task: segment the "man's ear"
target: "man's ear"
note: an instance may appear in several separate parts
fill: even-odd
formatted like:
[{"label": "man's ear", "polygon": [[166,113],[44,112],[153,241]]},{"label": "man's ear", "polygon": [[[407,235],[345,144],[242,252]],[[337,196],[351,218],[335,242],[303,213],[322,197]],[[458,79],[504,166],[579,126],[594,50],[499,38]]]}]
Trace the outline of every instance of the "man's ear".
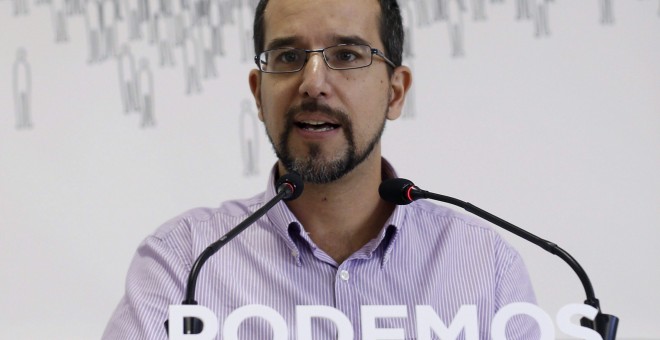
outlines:
[{"label": "man's ear", "polygon": [[256,69],[252,69],[249,74],[249,83],[250,89],[253,95],[258,111],[258,116],[261,121],[264,121],[261,102],[261,90],[260,92],[261,86],[260,87],[261,79],[261,72]]},{"label": "man's ear", "polygon": [[387,119],[394,120],[401,116],[407,93],[412,85],[412,73],[409,67],[403,65],[395,68],[390,80],[390,97],[387,115]]}]

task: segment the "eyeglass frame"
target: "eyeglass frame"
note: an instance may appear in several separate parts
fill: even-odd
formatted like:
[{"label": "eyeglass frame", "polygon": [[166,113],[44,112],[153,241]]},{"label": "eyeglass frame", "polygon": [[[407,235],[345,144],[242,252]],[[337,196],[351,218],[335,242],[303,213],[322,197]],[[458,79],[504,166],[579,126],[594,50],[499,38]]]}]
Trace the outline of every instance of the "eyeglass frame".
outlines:
[{"label": "eyeglass frame", "polygon": [[[385,55],[381,50],[374,48],[366,44],[340,44],[336,45],[330,46],[324,48],[311,50],[291,47],[282,47],[266,50],[254,56],[254,60],[258,68],[261,72],[273,74],[293,73],[301,71],[305,66],[309,59],[309,53],[321,53],[325,64],[329,68],[333,70],[348,70],[364,68],[371,66],[373,63],[373,56],[376,55],[380,56],[385,62],[393,68],[397,68],[397,66],[388,58]],[[367,46],[370,50],[371,56],[369,64],[363,66],[346,68],[335,68],[329,65],[329,64],[324,51],[330,48],[340,47],[341,46]],[[288,71],[266,71],[262,69],[260,61],[260,56],[268,52],[278,50],[287,50],[285,49],[292,50],[305,51],[305,59],[299,69]]]}]

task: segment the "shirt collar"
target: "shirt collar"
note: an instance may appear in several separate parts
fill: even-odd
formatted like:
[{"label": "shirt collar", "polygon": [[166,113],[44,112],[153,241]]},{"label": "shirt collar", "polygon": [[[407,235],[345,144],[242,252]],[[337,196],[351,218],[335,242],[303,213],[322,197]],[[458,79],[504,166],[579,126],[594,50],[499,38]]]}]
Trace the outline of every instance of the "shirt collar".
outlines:
[{"label": "shirt collar", "polygon": [[[381,231],[376,238],[378,240],[376,245],[381,247],[383,249],[381,261],[381,268],[386,265],[390,258],[401,230],[404,224],[406,212],[407,210],[401,205],[396,205],[394,210],[384,225]],[[382,158],[381,178],[384,180],[398,177],[397,173],[389,162],[384,158]]]},{"label": "shirt collar", "polygon": [[[266,213],[266,217],[271,223],[275,231],[284,241],[289,249],[293,259],[298,266],[301,266],[300,255],[300,251],[289,233],[290,229],[293,233],[296,229],[302,231],[301,224],[292,212],[289,210],[284,201],[280,201],[271,209]],[[271,170],[263,200],[264,203],[275,197],[277,193],[275,186],[278,171],[277,164]]]},{"label": "shirt collar", "polygon": [[[309,244],[313,250],[316,246],[305,232],[300,222],[288,208],[284,202],[280,200],[266,215],[275,229],[275,232],[283,239],[290,250],[296,264],[301,266],[300,254],[300,250],[292,237],[293,233]],[[397,205],[392,213],[375,239],[368,243],[354,255],[362,257],[370,257],[376,254],[382,254],[381,265],[383,266],[388,262],[397,239],[404,222],[406,209],[402,206]],[[264,203],[276,196],[276,191],[275,184],[278,172],[277,163],[271,170],[264,196]],[[381,173],[382,179],[396,178],[397,174],[389,162],[384,158],[382,158],[382,168]],[[381,252],[376,251],[380,248],[385,250]]]}]

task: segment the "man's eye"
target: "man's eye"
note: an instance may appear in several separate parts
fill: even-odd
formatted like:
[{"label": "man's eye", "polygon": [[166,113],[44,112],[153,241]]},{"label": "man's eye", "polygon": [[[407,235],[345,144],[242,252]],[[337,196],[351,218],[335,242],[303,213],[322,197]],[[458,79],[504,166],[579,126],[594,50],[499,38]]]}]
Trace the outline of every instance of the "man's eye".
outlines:
[{"label": "man's eye", "polygon": [[288,52],[284,52],[280,53],[276,59],[277,62],[288,63],[293,63],[297,61],[299,57],[298,54],[292,51],[286,51]]},{"label": "man's eye", "polygon": [[343,51],[341,51],[337,53],[336,53],[335,57],[338,61],[347,62],[353,61],[357,59],[358,55],[353,51],[347,50]]}]

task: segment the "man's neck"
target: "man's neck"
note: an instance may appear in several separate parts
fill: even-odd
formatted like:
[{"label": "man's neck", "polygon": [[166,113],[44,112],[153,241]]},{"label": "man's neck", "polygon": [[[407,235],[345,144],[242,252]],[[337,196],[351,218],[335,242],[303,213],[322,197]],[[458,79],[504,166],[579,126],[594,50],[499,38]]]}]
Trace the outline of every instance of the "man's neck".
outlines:
[{"label": "man's neck", "polygon": [[304,193],[299,199],[286,203],[294,214],[303,225],[313,242],[340,264],[372,239],[376,237],[395,207],[381,200],[378,193],[378,187],[381,182],[381,160],[379,155],[376,159],[368,159],[342,178],[329,184],[324,185],[305,183]]}]

